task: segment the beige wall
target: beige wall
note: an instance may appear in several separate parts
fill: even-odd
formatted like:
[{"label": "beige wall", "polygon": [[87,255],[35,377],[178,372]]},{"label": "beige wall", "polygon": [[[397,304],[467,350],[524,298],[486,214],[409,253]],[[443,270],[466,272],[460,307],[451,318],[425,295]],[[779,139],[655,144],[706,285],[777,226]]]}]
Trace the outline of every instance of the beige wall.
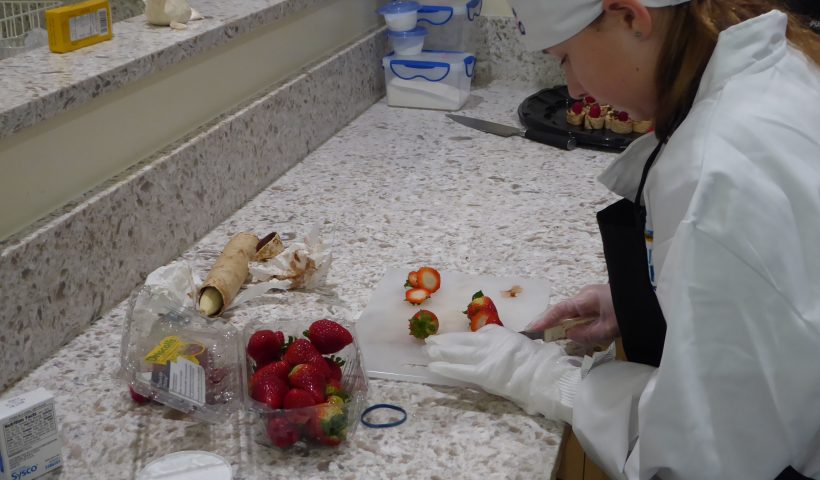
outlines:
[{"label": "beige wall", "polygon": [[375,12],[378,0],[332,0],[323,5],[289,17],[180,64],[1,140],[0,149],[0,240],[8,237],[188,133],[261,90],[377,26],[381,19]]},{"label": "beige wall", "polygon": [[484,0],[484,3],[482,7],[482,15],[489,16],[512,16],[511,12],[506,0]]}]

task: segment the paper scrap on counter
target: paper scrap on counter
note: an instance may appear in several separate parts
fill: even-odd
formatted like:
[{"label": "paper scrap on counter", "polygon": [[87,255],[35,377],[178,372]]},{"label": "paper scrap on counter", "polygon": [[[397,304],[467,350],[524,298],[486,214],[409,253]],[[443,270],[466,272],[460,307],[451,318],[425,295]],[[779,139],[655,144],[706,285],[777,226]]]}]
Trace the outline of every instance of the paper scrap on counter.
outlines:
[{"label": "paper scrap on counter", "polygon": [[195,303],[194,300],[197,294],[197,285],[201,284],[201,279],[195,274],[188,263],[184,261],[175,261],[167,265],[160,267],[149,274],[146,279],[145,286],[150,287],[159,295],[163,297],[171,303],[180,305],[186,307],[193,307]]},{"label": "paper scrap on counter", "polygon": [[332,260],[332,253],[328,243],[321,238],[319,225],[315,225],[305,236],[302,242],[294,242],[287,246],[285,250],[266,262],[251,262],[249,267],[253,282],[270,282],[271,288],[297,289],[302,288],[315,288],[323,284],[329,271]]}]

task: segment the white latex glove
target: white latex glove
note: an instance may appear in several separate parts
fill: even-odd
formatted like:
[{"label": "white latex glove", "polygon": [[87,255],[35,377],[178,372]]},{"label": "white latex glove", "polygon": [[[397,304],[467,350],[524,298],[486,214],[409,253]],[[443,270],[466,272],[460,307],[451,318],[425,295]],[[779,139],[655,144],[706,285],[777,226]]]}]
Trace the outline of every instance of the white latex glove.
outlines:
[{"label": "white latex glove", "polygon": [[478,385],[486,391],[506,398],[516,403],[529,414],[539,413],[548,418],[571,422],[575,391],[581,379],[582,358],[569,356],[559,344],[531,340],[525,336],[501,326],[490,324],[475,332],[460,332],[435,335],[427,338],[425,349],[432,362],[427,366],[431,371],[444,376]]},{"label": "white latex glove", "polygon": [[567,330],[567,338],[587,346],[598,345],[609,345],[620,335],[612,300],[610,288],[608,284],[585,285],[576,295],[553,306],[545,311],[542,315],[527,326],[526,331],[541,331],[555,326],[565,320],[575,318],[593,318],[592,322],[574,327]]}]

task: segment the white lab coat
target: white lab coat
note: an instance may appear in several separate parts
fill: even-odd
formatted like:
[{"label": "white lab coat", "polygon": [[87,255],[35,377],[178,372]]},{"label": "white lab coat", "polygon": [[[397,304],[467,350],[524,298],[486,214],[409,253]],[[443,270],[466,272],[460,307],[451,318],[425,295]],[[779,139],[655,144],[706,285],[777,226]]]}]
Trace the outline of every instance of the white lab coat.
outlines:
[{"label": "white lab coat", "polygon": [[[813,478],[820,478],[820,70],[785,40],[786,16],[776,10],[723,31],[705,73],[692,110],[665,147],[649,174],[643,197],[654,233],[653,254],[658,298],[668,326],[661,365],[657,368],[615,361],[595,368],[580,382],[573,413],[573,428],[586,452],[614,478],[645,479],[773,479],[788,465]],[[620,196],[634,198],[642,168],[656,141],[649,135],[638,140],[601,175],[600,180]]]}]

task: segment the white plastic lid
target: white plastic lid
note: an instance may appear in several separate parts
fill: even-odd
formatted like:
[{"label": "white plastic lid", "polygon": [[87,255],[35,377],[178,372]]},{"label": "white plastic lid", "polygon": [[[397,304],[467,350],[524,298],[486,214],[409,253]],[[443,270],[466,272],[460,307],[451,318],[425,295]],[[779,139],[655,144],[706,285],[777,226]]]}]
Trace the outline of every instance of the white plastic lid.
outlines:
[{"label": "white plastic lid", "polygon": [[152,461],[138,473],[136,480],[229,480],[233,478],[231,466],[224,458],[211,452],[201,451],[180,451],[159,458]]}]

